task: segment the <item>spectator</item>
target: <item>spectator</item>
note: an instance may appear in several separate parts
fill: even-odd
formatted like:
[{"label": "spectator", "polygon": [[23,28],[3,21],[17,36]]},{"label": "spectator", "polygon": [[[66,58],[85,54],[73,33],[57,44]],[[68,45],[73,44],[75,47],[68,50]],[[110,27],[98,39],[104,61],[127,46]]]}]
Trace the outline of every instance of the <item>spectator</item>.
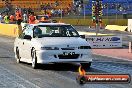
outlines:
[{"label": "spectator", "polygon": [[74,7],[73,5],[72,10],[74,14],[74,15],[78,13],[77,12],[75,5]]},{"label": "spectator", "polygon": [[41,22],[42,22],[46,21],[46,17],[41,17],[40,23]]},{"label": "spectator", "polygon": [[54,16],[55,16],[54,13],[55,15],[55,10],[53,8],[51,11],[51,15]]},{"label": "spectator", "polygon": [[10,11],[9,7],[6,7],[5,10],[6,13],[9,13]]},{"label": "spectator", "polygon": [[23,22],[27,23],[28,19],[28,17],[26,13],[24,13],[23,16]]},{"label": "spectator", "polygon": [[55,5],[56,7],[59,6],[59,2],[57,1],[55,1]]},{"label": "spectator", "polygon": [[11,15],[10,16],[10,23],[13,24],[15,20],[15,18],[13,14]]},{"label": "spectator", "polygon": [[22,15],[20,11],[16,11],[16,20],[18,25],[20,25],[22,21]]},{"label": "spectator", "polygon": [[51,18],[51,13],[47,13],[48,17]]},{"label": "spectator", "polygon": [[23,12],[23,13],[27,13],[28,12],[26,8],[25,7],[24,5]]},{"label": "spectator", "polygon": [[15,11],[18,11],[19,10],[18,6],[16,6]]},{"label": "spectator", "polygon": [[31,14],[32,12],[32,10],[29,6],[28,10],[28,14]]},{"label": "spectator", "polygon": [[29,17],[29,24],[35,24],[35,19],[34,12],[31,12],[31,15]]},{"label": "spectator", "polygon": [[60,8],[58,11],[58,15],[61,16],[62,10]]},{"label": "spectator", "polygon": [[9,17],[7,13],[4,18],[4,21],[7,25],[9,22]]},{"label": "spectator", "polygon": [[2,21],[2,13],[0,13],[0,24]]}]

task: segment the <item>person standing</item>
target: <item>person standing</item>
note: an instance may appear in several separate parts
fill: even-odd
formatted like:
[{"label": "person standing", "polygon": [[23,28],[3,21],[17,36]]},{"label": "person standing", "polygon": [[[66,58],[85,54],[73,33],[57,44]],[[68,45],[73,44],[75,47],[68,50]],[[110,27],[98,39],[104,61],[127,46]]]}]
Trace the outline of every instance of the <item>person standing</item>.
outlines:
[{"label": "person standing", "polygon": [[28,17],[26,13],[24,13],[23,16],[23,22],[26,23],[27,23]]},{"label": "person standing", "polygon": [[2,13],[0,13],[0,24],[2,21]]},{"label": "person standing", "polygon": [[7,24],[8,24],[10,20],[9,21],[9,17],[7,13],[4,18],[4,22]]},{"label": "person standing", "polygon": [[15,18],[13,14],[11,15],[10,16],[10,23],[13,24],[15,20]]},{"label": "person standing", "polygon": [[35,17],[33,11],[29,17],[29,24],[35,24]]},{"label": "person standing", "polygon": [[20,11],[18,9],[15,14],[16,14],[16,20],[18,25],[20,25],[22,21],[22,15]]}]

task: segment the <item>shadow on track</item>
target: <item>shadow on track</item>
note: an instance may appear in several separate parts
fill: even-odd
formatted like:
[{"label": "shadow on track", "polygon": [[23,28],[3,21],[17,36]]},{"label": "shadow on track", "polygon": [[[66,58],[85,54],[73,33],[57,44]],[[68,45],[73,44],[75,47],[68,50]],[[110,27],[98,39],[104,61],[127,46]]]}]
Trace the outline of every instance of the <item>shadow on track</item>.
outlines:
[{"label": "shadow on track", "polygon": [[[78,72],[79,67],[80,65],[79,64],[75,64],[63,63],[56,63],[54,64],[38,64],[36,71],[37,70],[45,70],[58,71],[65,71]],[[105,72],[100,70],[99,70],[95,68],[94,69],[91,65],[91,68],[85,69],[86,72],[93,73],[100,73]],[[31,67],[31,64],[26,63],[22,62],[21,63],[21,64],[26,66]]]},{"label": "shadow on track", "polygon": [[80,65],[75,64],[63,63],[57,63],[53,64],[40,64],[38,65],[38,69],[46,70],[59,71],[69,71],[78,72],[78,69]]}]

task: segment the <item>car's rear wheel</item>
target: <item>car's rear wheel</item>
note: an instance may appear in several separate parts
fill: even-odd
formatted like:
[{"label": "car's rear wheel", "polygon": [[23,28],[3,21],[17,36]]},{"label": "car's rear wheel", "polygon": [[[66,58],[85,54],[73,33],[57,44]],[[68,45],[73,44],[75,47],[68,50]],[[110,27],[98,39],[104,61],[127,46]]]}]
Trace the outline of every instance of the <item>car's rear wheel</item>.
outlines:
[{"label": "car's rear wheel", "polygon": [[37,59],[36,52],[33,48],[32,55],[32,68],[35,68],[33,69],[37,68]]},{"label": "car's rear wheel", "polygon": [[91,62],[87,63],[80,63],[83,69],[89,69],[91,65]]},{"label": "car's rear wheel", "polygon": [[16,62],[19,63],[20,63],[20,56],[18,46],[16,49]]}]

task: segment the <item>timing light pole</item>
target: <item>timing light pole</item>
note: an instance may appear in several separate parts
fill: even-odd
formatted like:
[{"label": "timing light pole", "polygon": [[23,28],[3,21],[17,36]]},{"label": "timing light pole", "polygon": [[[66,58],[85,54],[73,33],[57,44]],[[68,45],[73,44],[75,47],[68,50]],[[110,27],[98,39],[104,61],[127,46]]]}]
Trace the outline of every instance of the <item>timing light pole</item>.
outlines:
[{"label": "timing light pole", "polygon": [[102,21],[102,0],[92,0],[92,13],[93,23],[97,24],[95,25],[96,31],[96,37],[98,35],[99,29],[99,22],[101,25]]}]

